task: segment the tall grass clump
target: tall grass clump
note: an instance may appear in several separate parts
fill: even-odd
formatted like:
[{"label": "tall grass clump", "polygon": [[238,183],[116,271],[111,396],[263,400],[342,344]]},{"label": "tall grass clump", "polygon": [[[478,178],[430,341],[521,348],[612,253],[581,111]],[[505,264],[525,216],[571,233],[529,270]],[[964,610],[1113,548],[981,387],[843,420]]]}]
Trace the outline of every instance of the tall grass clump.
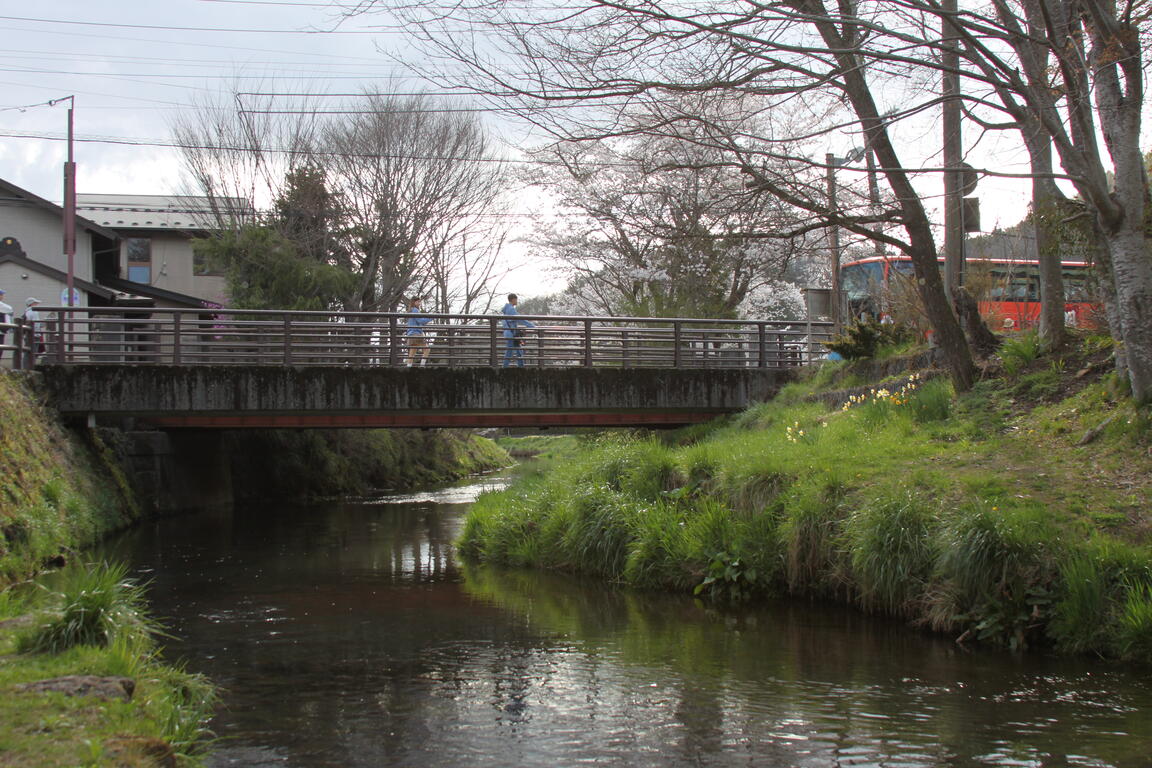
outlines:
[{"label": "tall grass clump", "polygon": [[633,540],[630,545],[624,569],[624,577],[627,583],[642,587],[662,587],[669,586],[685,590],[695,583],[692,564],[692,551],[686,526],[686,513],[680,504],[659,502],[644,506],[638,510]]},{"label": "tall grass clump", "polygon": [[1002,361],[1004,373],[1010,378],[1016,378],[1024,368],[1039,358],[1043,350],[1038,333],[1031,331],[1016,336],[1005,341],[999,352]]},{"label": "tall grass clump", "polygon": [[[952,588],[947,592],[956,602],[946,608],[953,614],[949,619],[962,625],[978,640],[1004,643],[1016,650],[1027,646],[1033,634],[1045,624],[1051,600],[1049,578],[1043,571],[1041,556],[1044,543],[1032,534],[1045,528],[1020,509],[1004,509],[981,502],[973,502],[960,509],[955,517],[944,526],[939,547],[937,574]],[[946,626],[950,621],[937,616],[933,623]]]},{"label": "tall grass clump", "polygon": [[639,443],[627,458],[627,462],[622,474],[618,479],[618,487],[622,492],[647,501],[654,501],[681,484],[683,480],[678,469],[674,453],[669,447],[652,440]]},{"label": "tall grass clump", "polygon": [[842,489],[835,485],[816,480],[796,485],[786,499],[784,517],[780,525],[780,538],[784,551],[785,573],[789,589],[797,593],[810,589],[816,592],[827,592],[834,583],[839,569],[840,546],[838,541],[843,520],[843,512],[839,506]]},{"label": "tall grass clump", "polygon": [[616,578],[622,575],[633,536],[632,520],[635,506],[627,498],[607,487],[600,486],[578,491],[578,495],[568,501],[569,513],[558,544],[564,560],[574,570]]},{"label": "tall grass clump", "polygon": [[213,735],[208,726],[218,699],[216,690],[205,676],[189,672],[181,666],[156,667],[156,672],[161,732],[177,756],[195,759],[211,749]]},{"label": "tall grass clump", "polygon": [[1109,578],[1097,558],[1083,552],[1067,558],[1060,566],[1059,587],[1052,609],[1052,617],[1047,631],[1060,650],[1077,653],[1097,648],[1105,627],[1109,606]]},{"label": "tall grass clump", "polygon": [[951,383],[948,379],[941,377],[928,380],[919,386],[908,400],[908,410],[914,422],[922,424],[947,420],[951,414],[953,403],[953,388]]},{"label": "tall grass clump", "polygon": [[19,638],[18,648],[21,652],[44,653],[59,653],[73,647],[84,645],[106,647],[119,640],[141,649],[149,647],[159,632],[158,626],[147,614],[144,588],[127,578],[127,567],[122,564],[99,563],[89,566],[71,566],[48,576],[43,584],[48,593],[47,610],[41,622]]},{"label": "tall grass clump", "polygon": [[1130,580],[1126,584],[1126,594],[1119,617],[1117,636],[1117,643],[1119,654],[1123,658],[1152,662],[1152,584]]},{"label": "tall grass clump", "polygon": [[929,577],[933,563],[934,550],[930,536],[934,511],[925,499],[905,489],[873,500],[849,517],[846,528],[851,556],[852,573],[860,592],[860,600],[865,606],[876,607],[893,614],[910,614],[910,604],[920,596]]}]

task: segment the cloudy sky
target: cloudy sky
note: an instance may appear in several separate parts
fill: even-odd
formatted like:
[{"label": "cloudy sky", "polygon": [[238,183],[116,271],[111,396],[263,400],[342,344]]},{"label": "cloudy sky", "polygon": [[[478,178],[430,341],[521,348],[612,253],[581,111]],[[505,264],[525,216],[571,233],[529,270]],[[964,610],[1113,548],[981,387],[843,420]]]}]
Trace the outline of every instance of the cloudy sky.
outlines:
[{"label": "cloudy sky", "polygon": [[335,5],[321,0],[56,0],[48,4],[0,0],[0,23],[7,45],[0,53],[0,109],[0,176],[56,202],[62,198],[61,166],[66,153],[67,102],[51,107],[44,102],[73,95],[79,192],[161,194],[178,191],[179,163],[175,151],[168,147],[172,117],[194,103],[231,90],[236,83],[255,91],[357,92],[366,87],[411,82],[381,51],[405,52],[403,31],[365,28],[368,23],[380,25],[382,18],[341,23]]}]

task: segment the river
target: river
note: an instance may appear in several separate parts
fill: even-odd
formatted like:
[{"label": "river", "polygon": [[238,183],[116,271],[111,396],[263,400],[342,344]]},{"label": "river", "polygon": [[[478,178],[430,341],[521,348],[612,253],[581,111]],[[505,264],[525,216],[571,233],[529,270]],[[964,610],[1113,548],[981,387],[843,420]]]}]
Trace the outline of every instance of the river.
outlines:
[{"label": "river", "polygon": [[1152,689],[1147,672],[1105,662],[973,649],[835,606],[780,603],[727,613],[683,597],[641,593],[549,574],[488,569],[459,561],[451,544],[481,483],[434,492],[300,506],[265,505],[168,518],[136,528],[109,543],[103,554],[126,561],[147,581],[153,609],[175,635],[166,652],[223,687],[210,766],[760,766],[1152,766]]}]

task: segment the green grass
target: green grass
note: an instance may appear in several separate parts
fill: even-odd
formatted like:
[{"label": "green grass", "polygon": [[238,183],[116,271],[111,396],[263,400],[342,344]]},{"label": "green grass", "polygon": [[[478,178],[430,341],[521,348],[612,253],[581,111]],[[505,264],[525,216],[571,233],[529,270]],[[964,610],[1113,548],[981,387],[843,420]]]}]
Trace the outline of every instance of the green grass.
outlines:
[{"label": "green grass", "polygon": [[[1152,471],[1146,427],[1132,407],[1116,401],[1105,383],[1090,385],[1065,400],[1051,399],[1027,412],[1016,399],[1019,386],[1051,398],[1072,374],[1059,365],[1023,373],[1040,354],[1026,337],[1005,352],[1022,367],[1014,380],[986,380],[958,398],[945,378],[894,379],[835,410],[808,397],[838,379],[844,366],[826,364],[771,403],[757,404],[738,416],[685,439],[653,439],[619,432],[582,442],[577,450],[542,472],[529,472],[509,490],[484,496],[473,508],[460,539],[464,554],[491,562],[584,572],[639,587],[676,589],[718,601],[786,593],[856,602],[867,610],[894,614],[958,637],[1019,648],[1048,647],[1152,661],[1148,584],[1152,584],[1152,531],[1137,525],[1146,513]],[[1113,426],[1088,448],[1076,445],[1080,433],[1113,415]]]},{"label": "green grass", "polygon": [[19,636],[16,649],[24,653],[59,653],[79,645],[106,647],[117,642],[125,643],[128,647],[147,648],[160,630],[147,616],[143,588],[126,578],[127,568],[121,564],[98,563],[90,566],[73,565],[61,571],[49,574],[40,582],[46,593],[39,620],[33,628]]},{"label": "green grass", "polygon": [[[159,658],[154,621],[144,612],[142,590],[125,579],[123,567],[100,564],[92,567],[72,566],[64,572],[14,586],[0,593],[0,610],[23,618],[0,628],[0,751],[3,764],[47,766],[155,766],[157,755],[173,755],[184,765],[198,765],[209,740],[207,725],[214,703],[214,688],[206,679],[165,663]],[[70,697],[58,692],[18,692],[17,685],[72,675],[129,677],[136,683],[132,699],[107,701],[89,697]]]}]

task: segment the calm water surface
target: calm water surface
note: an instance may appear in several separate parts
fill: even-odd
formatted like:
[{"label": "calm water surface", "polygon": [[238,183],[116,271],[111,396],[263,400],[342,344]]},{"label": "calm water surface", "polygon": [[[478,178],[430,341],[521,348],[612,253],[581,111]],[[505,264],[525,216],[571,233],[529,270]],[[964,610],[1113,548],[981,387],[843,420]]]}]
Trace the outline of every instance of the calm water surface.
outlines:
[{"label": "calm water surface", "polygon": [[1023,658],[992,651],[965,652],[949,642],[828,606],[782,604],[725,615],[685,598],[633,593],[603,585],[533,573],[498,571],[461,563],[451,546],[479,485],[423,494],[305,506],[248,507],[163,520],[130,532],[108,547],[150,580],[152,605],[178,638],[168,651],[223,687],[223,704],[213,726],[221,739],[210,766],[988,766],[1152,766],[1152,689],[1147,671],[1082,660]]}]

